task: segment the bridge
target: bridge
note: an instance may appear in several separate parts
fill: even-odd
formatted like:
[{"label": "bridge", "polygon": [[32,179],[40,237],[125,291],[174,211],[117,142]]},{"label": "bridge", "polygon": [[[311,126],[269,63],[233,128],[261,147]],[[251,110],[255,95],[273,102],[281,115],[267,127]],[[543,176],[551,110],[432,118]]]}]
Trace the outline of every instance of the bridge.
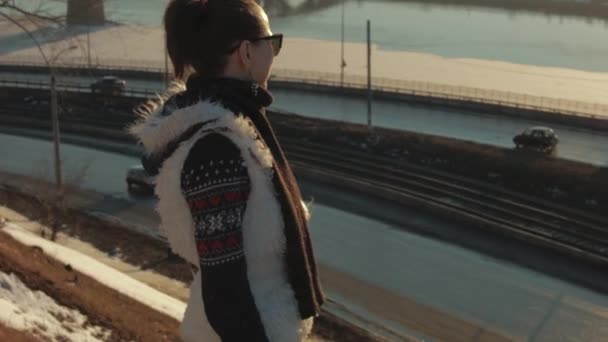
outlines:
[{"label": "bridge", "polygon": [[[104,24],[106,20],[103,0],[68,0],[67,5],[67,25],[99,25]],[[307,0],[303,1],[297,5],[293,5],[287,0],[265,0],[261,2],[266,10],[274,14],[283,15],[291,15],[304,14],[321,10],[337,5],[344,0]]]},{"label": "bridge", "polygon": [[104,24],[106,20],[104,8],[104,0],[68,0],[67,5],[67,25],[100,25]]},{"label": "bridge", "polygon": [[266,10],[273,14],[284,15],[293,15],[304,14],[321,10],[332,7],[342,2],[344,0],[305,0],[297,5],[292,5],[289,0],[264,0],[263,3]]}]

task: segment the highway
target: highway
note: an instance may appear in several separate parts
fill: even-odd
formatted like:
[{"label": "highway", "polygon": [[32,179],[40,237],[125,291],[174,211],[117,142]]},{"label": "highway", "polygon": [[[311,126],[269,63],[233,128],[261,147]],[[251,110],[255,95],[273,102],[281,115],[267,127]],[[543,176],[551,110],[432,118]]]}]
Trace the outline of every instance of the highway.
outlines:
[{"label": "highway", "polygon": [[[552,127],[561,139],[555,153],[557,157],[604,166],[608,165],[608,132],[594,131],[569,127],[559,124],[547,124],[542,122],[496,115],[480,112],[472,112],[453,109],[415,105],[394,101],[377,100],[373,102],[372,125],[449,137],[502,147],[513,148],[512,138],[530,126],[545,125]],[[271,89],[275,98],[272,108],[306,116],[366,124],[367,120],[367,107],[365,98],[347,97],[325,93],[280,89]],[[43,74],[26,74],[1,72],[0,80],[15,80],[37,82],[48,82],[48,76]],[[126,84],[130,87],[161,92],[164,84],[158,81],[128,80]],[[96,78],[77,76],[60,76],[58,83],[78,84],[86,86],[94,82]]]},{"label": "highway", "polygon": [[[341,192],[307,180],[301,183],[305,198],[315,194],[316,200],[312,208],[311,232],[324,283],[330,296],[364,317],[390,327],[396,331],[409,333],[422,338],[454,341],[497,340],[554,341],[561,339],[571,341],[605,341],[608,337],[608,296],[563,281],[474,251],[411,233],[409,225],[427,226],[433,229],[447,229],[450,223],[404,208],[397,208],[353,193]],[[129,196],[124,179],[127,168],[138,163],[137,158],[70,145],[62,144],[68,180],[87,171],[81,187],[104,194],[117,203],[143,203],[152,217],[154,199]],[[0,134],[0,171],[19,173],[38,177],[49,174],[51,168],[51,144],[47,141]],[[495,246],[500,246],[502,241],[494,241]],[[525,249],[516,253],[528,254]]]}]

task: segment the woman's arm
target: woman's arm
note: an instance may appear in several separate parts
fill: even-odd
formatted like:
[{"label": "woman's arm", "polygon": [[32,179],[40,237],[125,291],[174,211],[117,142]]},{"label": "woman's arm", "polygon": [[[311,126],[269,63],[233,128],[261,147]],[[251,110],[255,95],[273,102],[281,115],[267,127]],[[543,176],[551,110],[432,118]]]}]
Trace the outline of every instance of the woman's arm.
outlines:
[{"label": "woman's arm", "polygon": [[184,164],[181,176],[182,190],[188,203],[195,227],[195,236],[200,262],[204,306],[209,322],[223,341],[268,341],[249,286],[246,263],[243,248],[242,222],[250,189],[250,180],[239,149],[231,140],[221,134],[211,133],[197,141]]}]

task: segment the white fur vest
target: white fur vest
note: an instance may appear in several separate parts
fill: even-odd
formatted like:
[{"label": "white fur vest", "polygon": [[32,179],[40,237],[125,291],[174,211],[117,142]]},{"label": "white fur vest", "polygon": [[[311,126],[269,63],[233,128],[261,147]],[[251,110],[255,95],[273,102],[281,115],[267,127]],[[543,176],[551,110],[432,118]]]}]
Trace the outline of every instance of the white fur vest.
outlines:
[{"label": "white fur vest", "polygon": [[[198,139],[212,131],[228,137],[241,151],[251,182],[251,189],[243,221],[243,239],[245,256],[247,263],[247,273],[252,293],[268,338],[272,341],[282,342],[301,341],[309,332],[312,326],[312,318],[302,320],[298,312],[296,299],[287,278],[284,252],[286,247],[283,219],[272,182],[273,172],[273,158],[267,147],[258,139],[249,118],[233,113],[220,105],[207,102],[199,102],[193,105],[175,110],[171,115],[162,116],[162,105],[152,111],[144,120],[130,128],[131,133],[139,139],[148,154],[160,152],[170,141],[178,137],[194,124],[210,120],[214,120],[187,140],[182,142],[177,149],[163,164],[156,179],[155,191],[159,199],[157,210],[161,219],[161,230],[168,240],[173,251],[192,264],[199,265],[199,260],[194,238],[194,225],[189,208],[181,190],[181,170],[191,148]],[[197,273],[190,289],[190,296],[180,332],[185,341],[216,342],[219,338],[207,321],[202,295],[202,277]]]}]

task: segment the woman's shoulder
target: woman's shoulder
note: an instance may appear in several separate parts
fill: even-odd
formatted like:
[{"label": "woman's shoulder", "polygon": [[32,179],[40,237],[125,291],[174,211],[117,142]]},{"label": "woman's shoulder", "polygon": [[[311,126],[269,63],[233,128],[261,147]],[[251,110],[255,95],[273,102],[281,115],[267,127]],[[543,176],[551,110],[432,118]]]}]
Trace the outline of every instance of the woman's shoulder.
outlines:
[{"label": "woman's shoulder", "polygon": [[227,136],[218,132],[211,132],[199,138],[193,145],[185,162],[184,167],[187,168],[204,163],[216,161],[224,161],[228,163],[241,159],[241,152],[237,145]]},{"label": "woman's shoulder", "polygon": [[[219,133],[209,133],[196,141],[183,165],[181,175],[182,189],[187,188],[199,182],[198,176],[203,175],[205,176],[200,180],[201,184],[217,183],[238,177],[246,177],[248,173],[240,150],[229,138]],[[192,179],[196,175],[196,182]]]},{"label": "woman's shoulder", "polygon": [[194,144],[192,150],[205,151],[208,153],[219,154],[223,152],[235,152],[239,151],[237,146],[230,137],[217,131],[212,131],[197,139],[197,140]]}]

